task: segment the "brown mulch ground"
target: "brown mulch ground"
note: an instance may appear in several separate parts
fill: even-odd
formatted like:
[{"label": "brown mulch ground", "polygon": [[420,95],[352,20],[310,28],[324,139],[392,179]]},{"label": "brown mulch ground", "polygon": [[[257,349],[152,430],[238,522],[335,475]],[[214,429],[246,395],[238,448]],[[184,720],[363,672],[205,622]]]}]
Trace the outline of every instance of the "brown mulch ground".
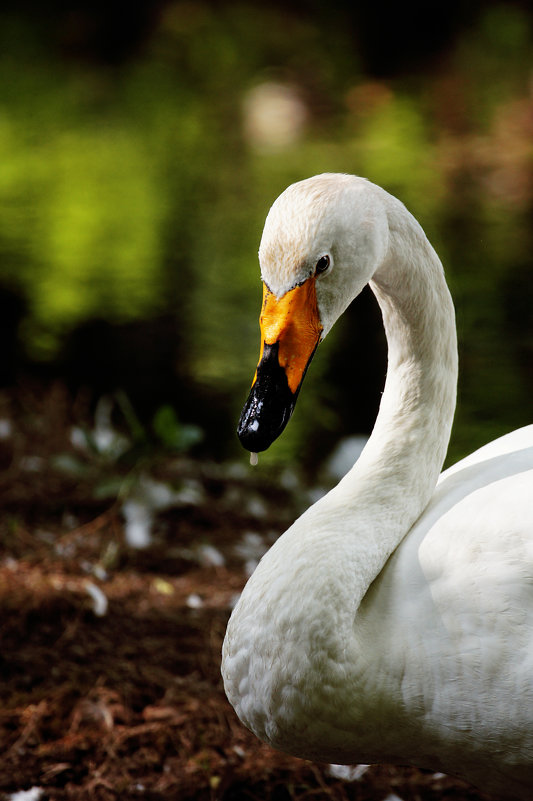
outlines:
[{"label": "brown mulch ground", "polygon": [[[102,498],[95,484],[95,469],[104,472],[111,467],[85,457],[90,469],[75,476],[57,468],[55,456],[72,450],[69,434],[74,407],[63,388],[57,386],[44,393],[29,390],[21,397],[0,396],[0,418],[12,422],[10,430],[2,429],[0,559],[0,799],[19,791],[41,787],[40,799],[130,799],[229,800],[350,799],[361,801],[422,801],[482,799],[481,793],[449,777],[407,769],[373,765],[359,779],[347,782],[332,776],[328,766],[309,763],[274,752],[242,727],[224,696],[219,670],[221,645],[231,604],[245,582],[245,557],[234,548],[250,531],[268,541],[283,530],[297,512],[300,502],[273,477],[187,458],[150,459],[151,477],[196,488],[197,500],[157,514],[152,546],[138,551],[126,545],[121,500]],[[224,561],[219,560],[206,546],[213,546]]]}]

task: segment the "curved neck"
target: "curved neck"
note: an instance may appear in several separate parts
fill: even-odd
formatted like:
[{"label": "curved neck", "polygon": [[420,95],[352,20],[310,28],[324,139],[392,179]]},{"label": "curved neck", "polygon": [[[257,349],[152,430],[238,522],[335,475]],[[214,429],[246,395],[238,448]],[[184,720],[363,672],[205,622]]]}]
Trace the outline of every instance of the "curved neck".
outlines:
[{"label": "curved neck", "polygon": [[457,376],[457,348],[454,308],[445,280],[441,262],[417,222],[398,201],[390,196],[388,209],[390,238],[388,254],[370,283],[381,309],[388,343],[388,367],[386,381],[378,416],[371,437],[355,465],[334,489],[313,507],[324,522],[335,518],[340,521],[339,535],[342,539],[347,558],[356,562],[360,585],[358,603],[391,554],[425,508],[433,492],[445,457],[455,408]]}]

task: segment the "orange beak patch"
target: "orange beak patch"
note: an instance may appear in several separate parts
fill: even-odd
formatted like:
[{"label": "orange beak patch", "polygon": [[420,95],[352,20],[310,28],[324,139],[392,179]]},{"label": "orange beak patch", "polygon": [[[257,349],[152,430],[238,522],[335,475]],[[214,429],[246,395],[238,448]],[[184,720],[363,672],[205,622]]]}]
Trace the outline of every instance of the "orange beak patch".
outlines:
[{"label": "orange beak patch", "polygon": [[305,373],[320,340],[323,328],[320,322],[314,276],[278,299],[264,284],[262,309],[260,315],[261,341],[261,354],[249,395],[241,414],[237,430],[242,446],[254,453],[267,449],[281,433],[292,414]]},{"label": "orange beak patch", "polygon": [[[322,331],[318,309],[315,283],[316,279],[313,275],[303,284],[292,289],[279,299],[263,283],[263,300],[260,318],[261,346],[260,363],[263,356],[264,346],[278,344],[278,360],[287,377],[288,386],[292,393],[296,393],[303,379],[306,369],[320,339]],[[256,371],[254,384],[258,376]]]}]

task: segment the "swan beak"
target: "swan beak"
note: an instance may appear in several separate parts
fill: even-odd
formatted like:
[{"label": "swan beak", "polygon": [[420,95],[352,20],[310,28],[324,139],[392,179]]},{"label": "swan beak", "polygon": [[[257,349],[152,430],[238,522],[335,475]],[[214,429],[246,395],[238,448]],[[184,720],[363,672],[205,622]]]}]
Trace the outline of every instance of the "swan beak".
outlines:
[{"label": "swan beak", "polygon": [[253,452],[265,451],[284,429],[293,411],[301,384],[321,337],[322,331],[317,301],[315,283],[317,279],[313,276],[278,299],[263,283],[263,300],[260,318],[261,338],[261,353],[251,390],[240,417],[237,432],[243,447]]}]

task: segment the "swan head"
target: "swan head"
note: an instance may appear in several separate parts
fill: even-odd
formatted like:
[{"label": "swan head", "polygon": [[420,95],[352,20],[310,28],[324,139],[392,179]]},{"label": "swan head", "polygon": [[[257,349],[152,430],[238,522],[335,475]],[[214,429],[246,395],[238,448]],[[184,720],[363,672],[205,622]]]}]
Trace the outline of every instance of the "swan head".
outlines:
[{"label": "swan head", "polygon": [[291,185],[276,199],[267,216],[260,245],[259,256],[263,286],[263,300],[260,318],[261,348],[259,361],[250,393],[239,420],[238,435],[242,445],[250,451],[264,451],[280,435],[291,416],[305,373],[318,345],[350,303],[361,291],[384,260],[388,247],[388,221],[380,189],[364,179],[345,174],[323,174]]}]

